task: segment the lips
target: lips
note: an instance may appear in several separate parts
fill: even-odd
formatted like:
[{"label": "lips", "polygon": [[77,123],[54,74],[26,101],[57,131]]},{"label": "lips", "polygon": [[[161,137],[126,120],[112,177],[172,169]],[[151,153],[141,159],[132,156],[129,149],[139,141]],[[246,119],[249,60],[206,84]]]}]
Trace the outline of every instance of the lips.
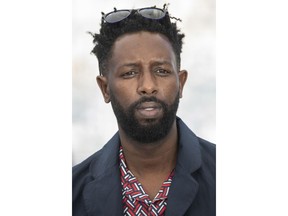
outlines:
[{"label": "lips", "polygon": [[144,102],[137,106],[136,113],[140,114],[138,115],[145,118],[156,118],[162,115],[162,107],[159,103],[155,102]]}]

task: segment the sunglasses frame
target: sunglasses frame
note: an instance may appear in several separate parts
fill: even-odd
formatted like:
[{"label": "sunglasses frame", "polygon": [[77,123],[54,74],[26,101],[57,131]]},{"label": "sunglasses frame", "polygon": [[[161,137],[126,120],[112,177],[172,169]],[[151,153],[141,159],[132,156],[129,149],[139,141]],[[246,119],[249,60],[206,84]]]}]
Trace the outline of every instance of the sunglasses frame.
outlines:
[{"label": "sunglasses frame", "polygon": [[[134,9],[130,9],[132,10],[127,9],[115,10],[107,14],[103,14],[101,19],[108,23],[116,23],[126,19],[130,16],[133,11],[134,11],[139,14],[143,17],[149,19],[155,20],[159,20],[164,18],[168,12],[167,8],[164,7],[163,9],[154,7],[144,7],[146,8]],[[141,13],[141,11],[144,11],[150,9],[148,10],[154,9],[156,11],[160,11],[164,14],[162,16],[155,18],[146,16]],[[124,17],[120,19],[114,19],[117,21],[113,21],[107,20],[107,17],[112,14],[117,14],[117,12],[122,12],[124,11],[128,12],[127,16]]]}]

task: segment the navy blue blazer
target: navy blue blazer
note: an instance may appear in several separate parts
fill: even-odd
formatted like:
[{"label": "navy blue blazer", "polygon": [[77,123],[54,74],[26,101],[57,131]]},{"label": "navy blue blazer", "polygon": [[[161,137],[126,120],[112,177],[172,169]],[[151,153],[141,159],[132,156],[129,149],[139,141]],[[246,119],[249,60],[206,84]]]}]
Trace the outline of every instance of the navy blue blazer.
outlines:
[{"label": "navy blue blazer", "polygon": [[[165,216],[216,216],[216,181],[215,177],[216,173],[216,146],[211,143],[196,136],[183,122],[180,118],[177,118],[177,124],[179,140],[178,141],[178,157],[174,175],[168,196],[167,205]],[[122,195],[122,189],[120,181],[119,158],[119,148],[120,140],[117,132],[108,143],[100,150],[81,163],[73,167],[73,216],[123,216]]]}]

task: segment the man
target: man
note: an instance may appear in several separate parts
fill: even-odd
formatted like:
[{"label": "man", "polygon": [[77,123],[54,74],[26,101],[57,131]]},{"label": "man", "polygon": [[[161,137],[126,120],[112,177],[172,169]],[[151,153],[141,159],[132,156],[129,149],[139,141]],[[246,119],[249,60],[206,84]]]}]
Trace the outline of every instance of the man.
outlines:
[{"label": "man", "polygon": [[105,102],[111,104],[118,123],[119,130],[102,149],[78,165],[73,168],[73,216],[96,215],[111,216],[118,215],[153,215],[178,216],[187,215],[208,216],[216,214],[215,199],[216,195],[215,186],[215,145],[196,136],[176,114],[179,103],[187,77],[187,71],[180,69],[182,42],[184,35],[177,28],[176,24],[172,22],[165,4],[163,9],[154,7],[135,10],[115,10],[107,15],[103,14],[100,33],[93,35],[95,46],[92,52],[98,57],[100,74],[97,78],[97,82],[102,92]]}]

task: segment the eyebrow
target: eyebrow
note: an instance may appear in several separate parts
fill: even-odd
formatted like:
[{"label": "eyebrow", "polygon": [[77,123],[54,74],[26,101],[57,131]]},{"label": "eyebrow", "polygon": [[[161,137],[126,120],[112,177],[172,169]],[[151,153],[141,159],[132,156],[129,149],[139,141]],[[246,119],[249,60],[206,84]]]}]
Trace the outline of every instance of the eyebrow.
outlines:
[{"label": "eyebrow", "polygon": [[153,66],[164,65],[168,65],[172,66],[173,65],[170,61],[164,60],[155,60],[157,61],[153,61],[152,64]]},{"label": "eyebrow", "polygon": [[[169,65],[173,66],[173,65],[170,61],[164,60],[152,60],[152,66],[165,65]],[[125,63],[119,66],[122,67],[139,67],[140,63],[134,63],[130,62],[132,63]]]},{"label": "eyebrow", "polygon": [[138,67],[139,65],[139,63],[125,63],[121,65],[119,66],[121,67]]}]

